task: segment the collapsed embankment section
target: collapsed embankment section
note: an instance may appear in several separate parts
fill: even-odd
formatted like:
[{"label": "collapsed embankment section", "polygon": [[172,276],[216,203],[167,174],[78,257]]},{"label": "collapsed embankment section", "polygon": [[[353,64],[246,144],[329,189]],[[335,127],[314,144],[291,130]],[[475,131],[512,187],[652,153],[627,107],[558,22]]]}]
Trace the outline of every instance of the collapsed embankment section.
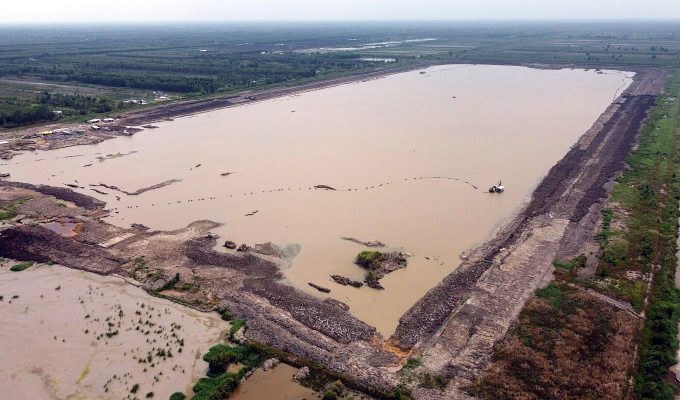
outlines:
[{"label": "collapsed embankment section", "polygon": [[[336,305],[317,299],[291,287],[277,282],[283,276],[275,263],[246,252],[239,254],[231,254],[218,252],[212,249],[216,243],[216,238],[212,236],[204,236],[187,241],[185,255],[198,265],[222,267],[237,271],[248,277],[242,284],[241,293],[251,293],[267,301],[278,309],[288,312],[293,318],[306,326],[327,336],[340,343],[347,343],[359,340],[369,341],[375,333],[376,329],[358,320],[346,311]],[[244,304],[241,308],[249,317],[254,314],[246,310],[248,306]]]}]

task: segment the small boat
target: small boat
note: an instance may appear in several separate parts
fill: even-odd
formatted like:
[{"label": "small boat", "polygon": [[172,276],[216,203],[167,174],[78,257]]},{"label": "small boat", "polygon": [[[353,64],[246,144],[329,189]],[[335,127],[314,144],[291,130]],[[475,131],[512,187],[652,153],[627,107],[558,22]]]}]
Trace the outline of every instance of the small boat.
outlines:
[{"label": "small boat", "polygon": [[490,193],[500,193],[504,192],[505,189],[500,180],[499,183],[496,185],[491,186],[488,191]]}]

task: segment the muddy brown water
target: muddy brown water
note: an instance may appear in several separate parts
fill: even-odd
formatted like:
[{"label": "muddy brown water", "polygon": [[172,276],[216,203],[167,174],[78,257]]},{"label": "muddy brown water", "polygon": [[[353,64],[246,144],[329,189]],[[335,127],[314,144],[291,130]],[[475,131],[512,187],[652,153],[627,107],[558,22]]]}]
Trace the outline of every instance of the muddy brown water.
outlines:
[{"label": "muddy brown water", "polygon": [[[214,231],[224,240],[247,243],[301,244],[301,250],[284,274],[291,285],[319,297],[330,296],[349,305],[352,313],[389,337],[402,314],[429,289],[459,265],[459,255],[482,242],[527,199],[533,188],[631,81],[632,73],[619,71],[545,70],[506,66],[455,65],[405,73],[192,116],[155,124],[160,128],[90,146],[23,155],[5,163],[14,180],[55,185],[80,184],[82,192],[106,201],[116,213],[108,221],[122,225],[141,223],[155,229],[178,229],[195,220],[208,219],[225,224]],[[392,273],[382,279],[384,291],[340,286],[329,280],[332,273],[363,280],[363,271],[352,262],[364,247],[340,238],[353,237],[364,241],[374,239],[411,254],[407,268]],[[106,183],[130,192],[171,179],[182,181],[133,197],[99,187],[106,195],[89,190],[89,184]],[[501,194],[488,194],[487,189],[501,179],[507,190]],[[306,285],[308,281],[332,289],[327,296]],[[329,191],[312,188],[321,184],[344,190]]]},{"label": "muddy brown water", "polygon": [[273,369],[266,371],[259,369],[235,390],[229,398],[231,400],[259,400],[263,399],[280,400],[312,400],[318,398],[317,393],[310,389],[302,386],[292,380],[293,375],[297,372],[297,368],[284,364],[279,364]]},{"label": "muddy brown water", "polygon": [[191,393],[191,386],[207,371],[207,364],[201,358],[211,346],[222,341],[229,326],[216,313],[203,313],[166,300],[155,298],[115,276],[103,276],[58,266],[37,265],[20,272],[8,271],[12,263],[5,261],[0,266],[0,386],[0,399],[127,399],[134,385],[138,385],[136,397],[143,398],[150,392],[156,398],[166,399],[175,391]]}]

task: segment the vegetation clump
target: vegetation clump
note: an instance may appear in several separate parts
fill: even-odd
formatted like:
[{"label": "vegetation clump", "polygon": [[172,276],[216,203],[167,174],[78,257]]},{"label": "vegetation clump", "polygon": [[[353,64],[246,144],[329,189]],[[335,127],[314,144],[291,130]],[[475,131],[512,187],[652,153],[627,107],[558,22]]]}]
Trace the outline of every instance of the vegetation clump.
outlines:
[{"label": "vegetation clump", "polygon": [[231,339],[233,339],[235,334],[244,326],[245,326],[246,321],[242,319],[235,319],[231,321],[231,325],[229,334]]},{"label": "vegetation clump", "polygon": [[407,256],[403,253],[397,251],[385,253],[378,251],[362,251],[357,256],[354,263],[366,269],[367,269],[364,281],[367,286],[377,289],[384,289],[379,280],[388,273],[407,265]]},{"label": "vegetation clump", "polygon": [[584,268],[586,265],[587,257],[583,254],[582,254],[568,261],[554,260],[553,265],[558,269],[564,272],[570,272],[576,269],[580,268]]},{"label": "vegetation clump", "polygon": [[30,261],[26,261],[28,262],[21,262],[23,263],[16,264],[11,267],[10,266],[10,271],[17,272],[22,271],[32,266],[34,262]]},{"label": "vegetation clump", "polygon": [[[227,398],[232,391],[236,388],[243,377],[249,370],[258,366],[261,359],[260,354],[255,348],[245,345],[230,346],[226,344],[221,344],[213,346],[203,358],[209,365],[208,378],[202,378],[194,385],[193,390],[196,394],[194,400],[214,400]],[[239,363],[244,366],[237,372],[228,372],[228,367],[234,363]]]},{"label": "vegetation clump", "polygon": [[377,251],[362,251],[357,255],[355,262],[356,264],[365,268],[372,269],[376,269],[380,268],[382,262],[386,260],[386,257],[384,253]]}]

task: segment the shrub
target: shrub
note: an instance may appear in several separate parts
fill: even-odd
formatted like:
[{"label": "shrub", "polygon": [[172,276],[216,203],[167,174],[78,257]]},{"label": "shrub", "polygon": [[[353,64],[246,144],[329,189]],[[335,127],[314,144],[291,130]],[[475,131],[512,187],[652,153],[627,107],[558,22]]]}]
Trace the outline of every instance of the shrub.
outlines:
[{"label": "shrub", "polygon": [[385,261],[385,255],[378,251],[363,251],[358,254],[356,258],[355,263],[365,268],[374,269],[379,267],[380,262]]},{"label": "shrub", "polygon": [[28,262],[24,262],[17,264],[13,265],[10,269],[10,271],[17,272],[22,271],[32,266],[33,264],[33,262],[29,261]]}]

